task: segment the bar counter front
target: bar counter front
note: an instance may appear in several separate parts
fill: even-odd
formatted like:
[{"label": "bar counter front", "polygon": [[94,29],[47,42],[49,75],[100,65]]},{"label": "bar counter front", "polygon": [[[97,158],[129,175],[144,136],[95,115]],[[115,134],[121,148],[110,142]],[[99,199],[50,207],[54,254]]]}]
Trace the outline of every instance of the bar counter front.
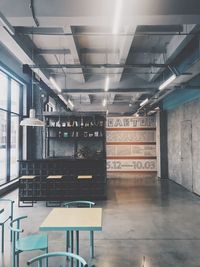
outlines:
[{"label": "bar counter front", "polygon": [[102,200],[106,198],[106,159],[77,159],[55,158],[47,158],[49,159],[25,160],[19,161],[20,167],[19,192],[19,201],[49,201],[80,200]]}]

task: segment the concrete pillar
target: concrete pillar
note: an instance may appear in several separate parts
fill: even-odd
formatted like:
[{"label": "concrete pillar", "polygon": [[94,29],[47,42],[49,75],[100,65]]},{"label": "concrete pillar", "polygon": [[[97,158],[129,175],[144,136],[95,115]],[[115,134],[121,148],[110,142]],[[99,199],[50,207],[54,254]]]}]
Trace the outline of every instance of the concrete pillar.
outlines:
[{"label": "concrete pillar", "polygon": [[157,122],[157,130],[156,134],[157,152],[157,163],[158,177],[161,178],[168,178],[168,161],[167,142],[167,112],[165,111],[161,111],[157,113],[157,118],[156,116]]}]

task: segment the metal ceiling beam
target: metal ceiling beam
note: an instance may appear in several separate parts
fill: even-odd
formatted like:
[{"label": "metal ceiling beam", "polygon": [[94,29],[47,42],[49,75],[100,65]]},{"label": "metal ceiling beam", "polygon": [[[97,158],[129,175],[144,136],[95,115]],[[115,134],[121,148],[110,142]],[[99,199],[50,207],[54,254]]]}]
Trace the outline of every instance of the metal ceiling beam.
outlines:
[{"label": "metal ceiling beam", "polygon": [[155,63],[147,63],[149,64],[142,63],[139,63],[135,64],[127,64],[129,65],[123,64],[58,64],[34,65],[30,65],[31,68],[49,69],[56,68],[54,69],[65,68],[69,68],[73,69],[80,68],[84,69],[103,68],[123,68],[127,69],[138,68],[148,68],[152,67],[157,68],[165,68],[169,65],[165,64]]},{"label": "metal ceiling beam", "polygon": [[144,36],[153,35],[157,36],[162,35],[170,36],[177,35],[199,35],[200,33],[198,32],[188,33],[190,32],[182,32],[177,31],[173,32],[166,32],[166,30],[153,32],[142,32],[136,31],[136,33],[123,33],[123,32],[115,34],[106,32],[105,33],[101,32],[92,32],[94,33],[88,32],[64,32],[63,28],[61,27],[34,27],[28,27],[16,26],[18,27],[14,27],[15,31],[19,34],[23,34],[25,35],[29,34],[38,35],[52,35],[75,36],[79,37],[80,36],[104,36],[102,37],[111,36]]},{"label": "metal ceiling beam", "polygon": [[[94,72],[88,71],[90,72],[84,71],[84,75],[86,75],[90,76],[88,75],[92,76],[90,75],[97,76],[95,75],[99,76],[112,75],[117,75],[122,73],[120,72],[109,72],[109,71],[98,73],[100,72]],[[145,75],[156,74],[160,74],[163,72],[153,72],[151,71],[147,72],[149,71],[139,72],[138,71],[128,72],[124,71],[123,75],[127,76],[140,75]],[[57,76],[74,75],[79,75],[83,73],[81,72],[65,72],[65,74],[61,73],[51,72],[50,75],[53,76]],[[189,72],[188,75],[190,74]]]},{"label": "metal ceiling beam", "polygon": [[149,32],[156,33],[161,32],[170,33],[168,32],[172,33],[172,32],[176,33],[183,32],[183,25],[140,25],[137,27],[137,31],[141,33],[151,33]]},{"label": "metal ceiling beam", "polygon": [[119,49],[104,49],[88,48],[83,48],[81,49],[80,50],[81,54],[105,54],[112,53],[119,54]]},{"label": "metal ceiling beam", "polygon": [[[73,35],[74,36],[70,36],[72,37],[68,39],[68,46],[69,44],[69,40],[71,40],[71,45],[73,45],[74,49],[70,50],[73,52],[74,63],[81,64],[81,57],[80,48],[80,44],[77,37]],[[81,77],[81,81],[84,82],[86,81],[86,76],[85,78],[84,73],[82,67],[80,70],[82,73],[83,74],[79,77]],[[73,34],[74,33],[74,29],[76,29],[72,26],[71,25],[68,29],[68,33],[69,32]],[[66,30],[67,32],[67,27]]]},{"label": "metal ceiling beam", "polygon": [[[189,43],[192,40],[193,36],[191,35],[187,36],[177,37],[172,38],[168,45],[166,46],[165,61],[166,64],[171,64],[169,63],[174,61],[174,60],[178,55]],[[185,30],[189,31],[187,32],[190,33],[199,33],[200,31],[199,25],[185,25]],[[151,74],[149,78],[149,81],[152,81],[156,79],[160,75],[155,74]],[[158,62],[163,62],[160,60],[163,60],[163,55],[160,55],[160,57],[158,57],[155,63]]]},{"label": "metal ceiling beam", "polygon": [[[14,28],[16,32],[16,33],[20,34],[43,35],[59,35],[64,34],[64,31],[62,27],[30,27],[18,26]],[[72,35],[71,33],[68,34]]]},{"label": "metal ceiling beam", "polygon": [[164,48],[159,48],[157,47],[152,49],[152,47],[145,47],[145,48],[141,46],[139,47],[132,46],[130,50],[130,53],[142,53],[157,54],[161,54],[166,53],[166,48],[162,47]]},{"label": "metal ceiling beam", "polygon": [[62,93],[72,94],[77,93],[86,93],[90,94],[95,93],[120,93],[118,92],[123,93],[140,92],[149,92],[153,94],[157,89],[158,88],[152,87],[148,88],[124,88],[110,89],[108,90],[110,91],[106,92],[102,89],[98,88],[100,89],[62,89]]},{"label": "metal ceiling beam", "polygon": [[[87,48],[82,48],[81,50],[80,48],[80,53],[83,54],[119,54],[119,49],[116,50],[112,49],[105,49]],[[34,50],[34,54],[37,55],[50,54],[48,55],[54,54],[52,55],[59,54],[71,54],[71,53],[70,49],[39,49],[39,48]],[[149,49],[137,48],[132,47],[131,46],[130,53],[139,54],[160,54],[165,53],[165,50],[163,49],[159,49],[155,51],[147,50]]]},{"label": "metal ceiling beam", "polygon": [[[129,54],[135,35],[137,26],[135,25],[136,26],[132,26],[127,29],[129,32],[130,30],[133,35],[134,36],[127,36],[120,39],[122,39],[121,41],[123,45],[120,45],[119,62],[125,64],[127,61]],[[116,75],[116,81],[120,82],[123,74],[124,68],[123,68],[120,75]]]},{"label": "metal ceiling beam", "polygon": [[54,55],[63,54],[69,54],[71,53],[70,49],[36,49],[35,51],[34,49],[34,54],[37,55],[49,54],[50,56],[50,54]]}]

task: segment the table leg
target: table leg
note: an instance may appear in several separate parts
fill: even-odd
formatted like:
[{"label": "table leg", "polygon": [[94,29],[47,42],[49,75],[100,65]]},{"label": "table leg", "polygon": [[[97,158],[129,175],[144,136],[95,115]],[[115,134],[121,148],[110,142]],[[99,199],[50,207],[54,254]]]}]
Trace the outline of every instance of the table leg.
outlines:
[{"label": "table leg", "polygon": [[92,231],[90,231],[90,254],[91,258],[94,258],[94,232]]},{"label": "table leg", "polygon": [[[79,255],[79,231],[76,231],[76,254]],[[76,266],[79,267],[79,262],[77,259],[77,263]]]},{"label": "table leg", "polygon": [[66,252],[68,252],[69,248],[69,231],[66,231]]},{"label": "table leg", "polygon": [[[73,253],[73,247],[74,245],[73,242],[74,244],[73,240],[74,242],[73,237],[73,231],[70,231],[70,252]],[[70,266],[73,267],[73,260],[71,257],[70,262]]]}]

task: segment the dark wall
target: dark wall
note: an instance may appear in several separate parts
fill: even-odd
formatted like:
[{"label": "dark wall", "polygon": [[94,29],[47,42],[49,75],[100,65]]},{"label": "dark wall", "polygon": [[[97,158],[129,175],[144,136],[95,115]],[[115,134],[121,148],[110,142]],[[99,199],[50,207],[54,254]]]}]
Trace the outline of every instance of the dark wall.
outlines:
[{"label": "dark wall", "polygon": [[23,73],[22,68],[22,63],[16,58],[15,58],[14,54],[11,54],[0,42],[0,65],[3,65],[1,66],[6,68],[5,69],[22,81],[27,84],[30,84],[30,80],[29,76]]}]

